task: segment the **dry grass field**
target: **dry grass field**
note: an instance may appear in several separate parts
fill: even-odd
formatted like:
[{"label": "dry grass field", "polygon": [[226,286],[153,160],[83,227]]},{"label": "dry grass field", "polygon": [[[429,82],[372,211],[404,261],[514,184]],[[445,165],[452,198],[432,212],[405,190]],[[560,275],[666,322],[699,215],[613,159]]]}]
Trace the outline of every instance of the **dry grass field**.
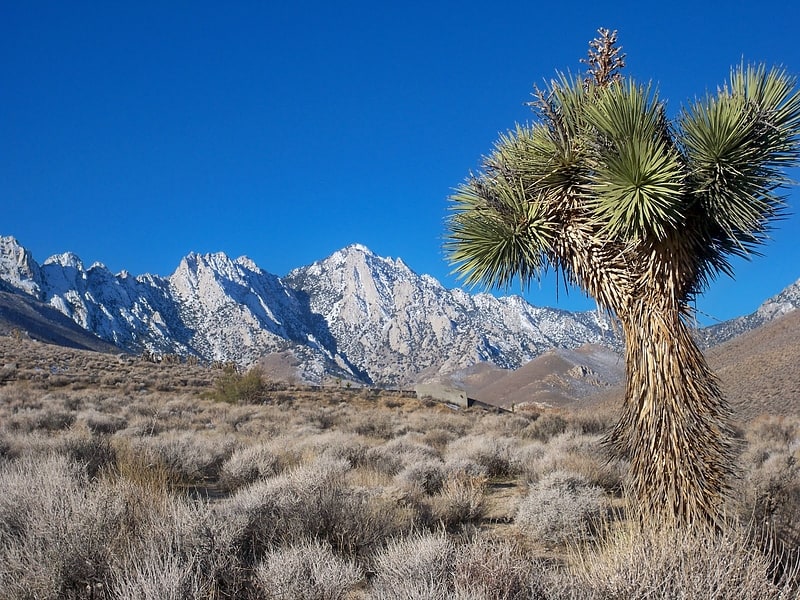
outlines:
[{"label": "dry grass field", "polygon": [[796,599],[798,579],[792,548],[800,543],[800,417],[768,410],[740,424],[740,476],[733,484],[729,530],[701,538],[638,528],[625,520],[622,480],[626,465],[606,458],[600,439],[614,419],[613,410],[495,412],[476,408],[461,410],[392,392],[334,387],[316,390],[275,383],[263,372],[238,373],[196,365],[147,363],[138,359],[63,348],[8,336],[0,338],[0,599],[258,599],[455,599],[460,600],[697,598]]}]

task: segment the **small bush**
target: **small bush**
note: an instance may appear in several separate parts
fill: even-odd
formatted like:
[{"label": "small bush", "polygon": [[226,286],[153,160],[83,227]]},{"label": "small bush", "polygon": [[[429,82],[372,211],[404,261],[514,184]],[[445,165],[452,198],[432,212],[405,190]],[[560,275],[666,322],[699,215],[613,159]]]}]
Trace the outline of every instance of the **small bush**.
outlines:
[{"label": "small bush", "polygon": [[31,432],[36,430],[57,431],[67,429],[75,422],[75,414],[68,410],[53,406],[43,408],[23,410],[16,413],[9,421],[9,426],[14,429],[27,432]]},{"label": "small bush", "polygon": [[65,437],[63,441],[63,451],[74,463],[83,468],[90,479],[94,479],[103,472],[113,469],[116,463],[116,451],[107,436],[99,435],[91,435],[90,433],[74,432],[73,434]]},{"label": "small bush", "polygon": [[387,547],[376,556],[374,563],[375,576],[371,593],[368,597],[372,600],[394,600],[401,598],[408,600],[445,600],[451,596],[453,590],[452,567],[456,552],[456,546],[450,538],[442,533],[423,533],[406,538],[397,539],[390,542]]},{"label": "small bush", "polygon": [[176,486],[178,482],[167,466],[156,453],[148,451],[131,443],[131,439],[117,438],[112,441],[116,456],[115,471],[116,475],[129,482],[137,485],[153,493],[162,495],[167,493]]},{"label": "small bush", "polygon": [[581,476],[570,472],[556,471],[546,476],[531,487],[527,496],[519,505],[515,521],[519,528],[527,535],[536,540],[551,544],[560,544],[588,539],[592,534],[597,523],[601,517],[604,506],[602,489],[591,485]]},{"label": "small bush", "polygon": [[345,426],[351,432],[367,437],[380,438],[386,440],[393,438],[396,434],[396,425],[391,413],[387,411],[383,412],[370,411],[370,414],[359,415],[352,417]]},{"label": "small bush", "polygon": [[433,511],[434,516],[446,527],[450,529],[463,524],[476,522],[483,518],[486,513],[485,493],[487,481],[485,477],[472,475],[462,472],[453,472],[444,481],[439,495],[434,498]]},{"label": "small bush", "polygon": [[234,544],[245,562],[253,564],[274,547],[297,544],[309,539],[327,540],[336,551],[344,555],[354,556],[367,554],[387,537],[410,526],[398,507],[348,485],[344,476],[350,466],[345,462],[323,459],[309,465],[301,466],[275,477],[258,481],[237,491],[234,495],[218,504],[214,510],[236,537]]},{"label": "small bush", "polygon": [[751,522],[756,530],[766,530],[780,542],[790,547],[800,547],[800,464],[798,460],[800,455],[793,447],[794,440],[787,443],[779,430],[772,430],[773,438],[765,437],[751,443],[742,456],[742,462],[748,467],[737,484],[735,496],[739,504],[738,509],[740,519],[744,522]]},{"label": "small bush", "polygon": [[537,578],[543,569],[543,565],[532,562],[521,547],[511,542],[481,536],[458,549],[453,571],[455,594],[456,598],[490,600],[530,600],[536,588]]},{"label": "small bush", "polygon": [[123,530],[119,507],[103,491],[90,486],[85,474],[64,456],[26,457],[8,463],[0,467],[0,554],[0,587],[4,600],[37,598],[52,599],[88,598],[104,584],[113,558],[113,548],[119,545],[119,536]]},{"label": "small bush", "polygon": [[407,466],[430,460],[435,460],[439,458],[438,454],[432,447],[405,437],[393,439],[381,445],[370,448],[366,453],[365,462],[377,471],[391,475],[396,475]]},{"label": "small bush", "polygon": [[398,474],[396,478],[407,485],[418,487],[423,494],[432,495],[438,493],[442,488],[444,481],[444,465],[443,461],[427,460],[406,467]]},{"label": "small bush", "polygon": [[255,582],[264,594],[264,599],[329,600],[345,599],[346,593],[362,579],[362,572],[352,561],[337,556],[328,544],[314,541],[268,552],[255,568]]},{"label": "small bush", "polygon": [[191,432],[176,432],[170,431],[157,436],[130,439],[129,443],[135,452],[147,458],[157,465],[162,465],[168,469],[173,480],[187,484],[198,483],[215,479],[224,463],[233,451],[234,441],[232,437],[208,434],[201,436],[196,435]]},{"label": "small bush", "polygon": [[256,368],[250,370],[243,374],[238,373],[233,367],[225,367],[223,374],[214,382],[214,390],[209,393],[209,397],[214,400],[231,404],[244,403],[252,404],[262,402],[266,392],[271,389],[260,370]]},{"label": "small bush", "polygon": [[243,485],[252,483],[259,479],[276,475],[282,471],[283,467],[280,455],[275,451],[272,445],[258,444],[235,450],[222,466],[220,476],[221,481],[227,489],[234,489]]},{"label": "small bush", "polygon": [[567,429],[568,423],[565,418],[558,414],[554,413],[545,413],[529,424],[524,432],[524,436],[546,442],[553,437],[564,433]]},{"label": "small bush", "polygon": [[475,462],[484,468],[487,476],[494,479],[505,479],[514,476],[520,472],[522,465],[517,461],[516,456],[518,441],[507,437],[493,437],[489,435],[474,435],[461,438],[448,445],[446,453],[449,458],[465,458]]},{"label": "small bush", "polygon": [[189,600],[215,597],[214,592],[225,575],[219,567],[221,551],[214,537],[206,535],[208,518],[206,509],[199,504],[189,503],[182,499],[154,495],[128,482],[120,481],[110,488],[108,495],[123,511],[124,540],[117,549],[107,580],[110,597],[119,600],[134,598],[161,598],[173,600]]},{"label": "small bush", "polygon": [[368,598],[375,600],[403,599],[410,600],[525,600],[539,597],[532,594],[536,589],[533,583],[542,567],[525,558],[523,549],[511,543],[482,537],[461,543],[441,532],[417,534],[406,538],[394,540],[374,559],[375,576]]},{"label": "small bush", "polygon": [[79,415],[78,420],[85,425],[88,429],[94,433],[105,434],[112,434],[119,430],[124,429],[127,425],[127,419],[116,415],[111,415],[100,413],[94,410],[88,410]]}]

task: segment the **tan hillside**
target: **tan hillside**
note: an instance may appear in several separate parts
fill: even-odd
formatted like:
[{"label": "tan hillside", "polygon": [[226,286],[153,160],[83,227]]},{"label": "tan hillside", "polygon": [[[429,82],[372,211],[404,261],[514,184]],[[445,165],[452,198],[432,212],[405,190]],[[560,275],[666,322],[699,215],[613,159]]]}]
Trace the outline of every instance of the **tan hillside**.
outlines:
[{"label": "tan hillside", "polygon": [[[574,409],[617,403],[623,395],[624,377],[624,358],[603,348],[591,344],[572,351],[552,350],[514,371],[482,368],[462,377],[461,382],[472,398],[507,408],[529,404]],[[711,366],[720,379],[723,390],[732,405],[737,419],[746,420],[762,414],[791,416],[800,414],[800,311],[794,311],[713,348],[706,353]]]},{"label": "tan hillside", "polygon": [[745,419],[761,414],[800,415],[800,310],[795,310],[762,326],[711,349],[707,353],[710,364],[720,378],[723,390],[731,402],[738,417]]},{"label": "tan hillside", "polygon": [[539,407],[578,408],[591,403],[598,393],[618,385],[624,381],[624,363],[620,355],[604,347],[593,344],[587,344],[574,350],[554,349],[532,360],[517,370],[509,371],[485,369],[474,374],[463,378],[463,384],[471,398],[506,408],[534,405]]}]

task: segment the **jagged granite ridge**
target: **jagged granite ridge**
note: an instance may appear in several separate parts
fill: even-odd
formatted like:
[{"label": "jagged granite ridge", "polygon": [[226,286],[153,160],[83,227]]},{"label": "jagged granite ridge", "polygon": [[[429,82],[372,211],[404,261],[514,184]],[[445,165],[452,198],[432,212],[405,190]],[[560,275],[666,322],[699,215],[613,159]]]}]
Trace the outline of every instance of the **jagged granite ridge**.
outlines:
[{"label": "jagged granite ridge", "polygon": [[574,348],[588,342],[614,346],[619,344],[605,316],[593,312],[577,313],[533,306],[518,296],[498,298],[488,294],[469,294],[460,289],[448,290],[430,276],[417,274],[400,259],[381,258],[359,243],[346,247],[323,260],[294,270],[283,279],[263,270],[247,257],[231,259],[225,253],[187,255],[171,276],[113,274],[99,262],[86,268],[78,256],[68,252],[48,258],[40,266],[13,237],[0,238],[0,278],[12,287],[51,306],[97,336],[131,352],[193,354],[206,360],[234,361],[246,367],[269,353],[290,352],[298,358],[301,379],[317,383],[330,376],[378,385],[406,385],[424,371],[429,374],[453,372],[484,360],[505,368],[516,368],[552,347]]}]

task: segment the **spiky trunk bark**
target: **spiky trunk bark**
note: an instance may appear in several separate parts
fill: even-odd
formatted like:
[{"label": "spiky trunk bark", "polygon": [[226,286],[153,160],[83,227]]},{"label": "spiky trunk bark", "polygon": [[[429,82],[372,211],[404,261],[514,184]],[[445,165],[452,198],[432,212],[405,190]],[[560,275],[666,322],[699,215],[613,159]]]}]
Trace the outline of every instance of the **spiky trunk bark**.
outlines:
[{"label": "spiky trunk bark", "polygon": [[620,320],[626,340],[626,392],[620,420],[605,441],[611,450],[631,461],[626,484],[631,508],[642,521],[675,526],[715,525],[720,521],[733,464],[728,405],[711,370],[683,318],[693,275],[697,269],[695,252],[691,248],[669,239],[653,244],[634,247],[606,242],[591,223],[575,219],[559,233],[553,262],[563,266],[573,280]]},{"label": "spiky trunk bark", "polygon": [[607,440],[612,448],[630,460],[629,494],[634,512],[643,520],[676,525],[714,525],[719,522],[732,468],[732,454],[728,406],[722,395],[715,377],[676,307],[665,301],[663,296],[641,300],[619,314],[626,338],[626,359],[627,379],[626,394],[621,419]]}]

